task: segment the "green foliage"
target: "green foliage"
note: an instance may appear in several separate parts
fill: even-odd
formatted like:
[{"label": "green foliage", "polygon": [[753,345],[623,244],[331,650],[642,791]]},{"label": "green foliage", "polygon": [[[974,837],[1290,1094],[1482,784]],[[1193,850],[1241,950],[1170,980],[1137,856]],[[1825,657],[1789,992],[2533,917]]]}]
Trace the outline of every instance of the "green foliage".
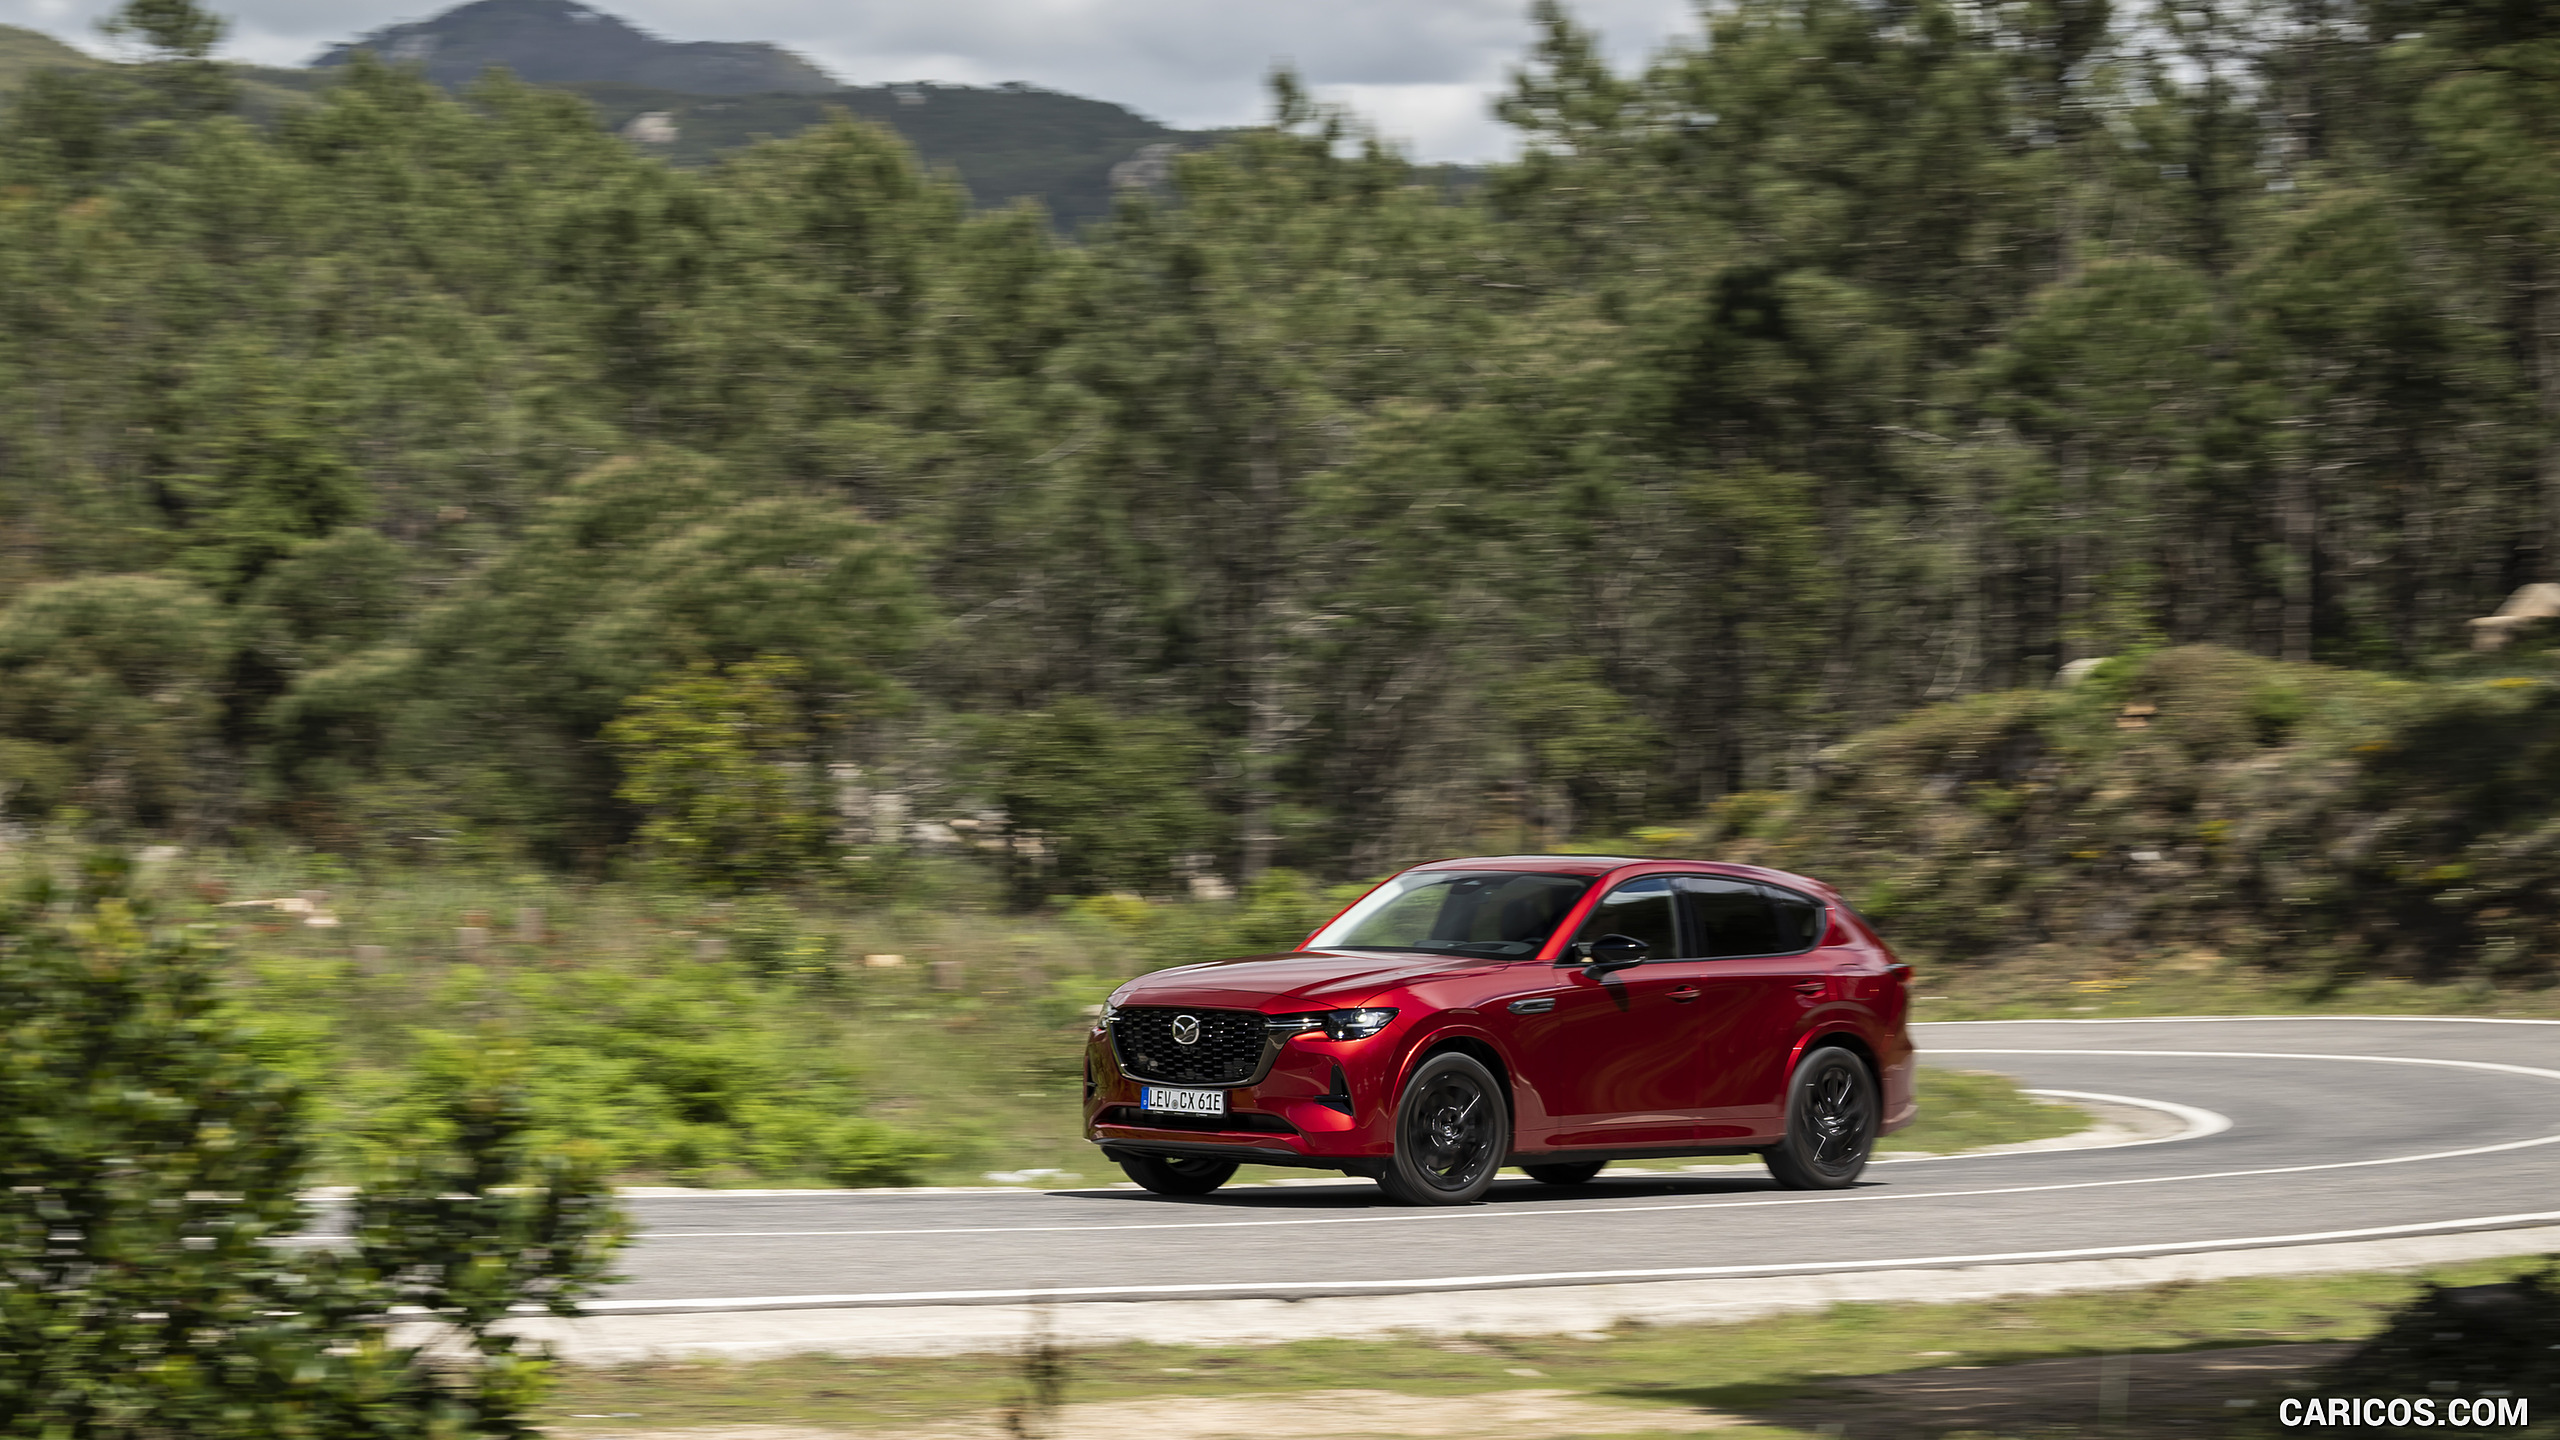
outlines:
[{"label": "green foliage", "polygon": [[390,755],[421,770],[463,776],[465,811],[557,853],[575,853],[621,839],[623,822],[611,801],[623,778],[598,740],[605,727],[668,672],[697,661],[726,666],[785,656],[792,666],[762,673],[763,685],[788,685],[819,754],[834,755],[857,739],[860,725],[896,708],[901,689],[884,671],[916,643],[920,609],[906,561],[890,538],[849,508],[812,497],[736,498],[678,456],[611,463],[582,477],[530,524],[522,541],[422,621],[405,673],[409,696]]},{"label": "green foliage", "polygon": [[736,889],[789,881],[822,862],[830,839],[827,798],[794,709],[791,688],[806,678],[806,668],[788,657],[767,657],[717,671],[706,663],[637,696],[602,734],[620,756],[626,777],[618,794],[646,815],[637,836],[647,851],[695,881]]},{"label": "green foliage", "polygon": [[2543,732],[2557,693],[2548,679],[2410,681],[2262,660],[2210,647],[2179,647],[2124,661],[2071,689],[2007,692],[1934,707],[1826,752],[1818,783],[1771,810],[1728,853],[1819,873],[1845,887],[1901,947],[1929,962],[2013,958],[2054,943],[2081,957],[2172,952],[2236,960],[2298,975],[2496,978],[2510,984],[2548,985],[2560,958],[2560,897],[2550,885],[2560,799],[2560,752]]},{"label": "green foliage", "polygon": [[215,685],[225,666],[229,642],[224,618],[214,600],[182,581],[151,576],[107,575],[31,587],[0,613],[0,734],[10,741],[0,760],[9,766],[7,806],[17,814],[40,816],[69,803],[109,821],[138,825],[177,825],[189,821],[211,751],[219,702]]},{"label": "green foliage", "polygon": [[[601,1285],[620,1228],[591,1169],[530,1153],[521,1094],[487,1072],[441,1096],[439,1135],[413,1135],[397,1172],[346,1202],[350,1241],[334,1248],[276,1248],[303,1230],[311,1143],[300,1087],[255,1057],[256,1041],[217,995],[221,958],[200,933],[164,927],[125,895],[121,860],[92,860],[75,896],[40,884],[0,909],[0,1128],[0,1256],[11,1282],[0,1294],[0,1433],[28,1436],[397,1437],[521,1435],[547,1363],[494,1328],[523,1303],[566,1316]],[[421,1306],[459,1354],[434,1361],[375,1322],[394,1305]]]},{"label": "green foliage", "polygon": [[1662,740],[1657,730],[1600,680],[1597,662],[1577,657],[1528,669],[1496,686],[1492,698],[1496,709],[1520,732],[1527,754],[1530,787],[1560,786],[1574,802],[1554,828],[1564,834],[1641,810],[1643,789]]},{"label": "green foliage", "polygon": [[122,7],[100,22],[100,31],[112,39],[140,47],[148,58],[140,68],[145,83],[159,93],[172,113],[188,118],[227,111],[237,98],[237,85],[223,66],[209,58],[228,29],[228,22],[190,0],[127,0]]},{"label": "green foliage", "polygon": [[[1016,902],[1294,871],[1335,880],[1462,849],[1569,844],[1577,831],[1685,824],[1726,797],[1827,785],[1836,746],[1948,782],[1914,805],[1985,843],[2047,846],[1947,904],[1998,931],[2143,813],[2196,817],[2335,726],[2332,676],[2269,680],[2207,652],[2402,674],[2545,675],[2532,644],[2452,665],[2471,619],[2550,571],[2560,515],[2560,284],[2549,25],[2530,7],[2382,0],[2358,13],[1917,5],[1741,0],[1629,71],[1552,5],[1506,106],[1524,154],[1465,197],[1281,74],[1267,124],[1193,146],[1066,241],[1034,211],[982,212],[939,164],[1010,104],[1037,109],[1094,187],[1124,121],[1034,92],[854,93],[854,115],[820,117],[815,92],[683,105],[684,167],[597,125],[674,103],[641,88],[577,97],[490,77],[453,92],[359,52],[231,118],[180,94],[214,22],[182,0],[136,0],[134,63],[47,71],[0,127],[0,604],[116,577],[183,578],[202,662],[95,745],[35,701],[0,695],[0,758],[19,817],[67,806],[136,832],[190,821],[352,852],[516,856],[606,874],[648,823],[606,727],[676,674],[788,657],[793,765],[824,765],[861,867],[745,861],[895,891],[887,850],[1005,851]],[[2048,763],[2113,777],[2090,813],[2030,776]],[[2429,852],[2429,864],[2521,883],[2525,861]],[[2184,697],[2147,729],[2115,722],[2146,683]],[[2103,654],[2118,666],[2048,696],[2063,665]],[[2271,893],[2364,884],[2268,872]],[[1070,753],[1090,739],[1127,778]],[[1905,875],[1897,904],[1940,901]]]},{"label": "green foliage", "polygon": [[1046,710],[978,724],[970,743],[983,756],[987,791],[1005,816],[1005,860],[1017,898],[1026,904],[1049,894],[1087,894],[1118,887],[1165,889],[1173,885],[1186,858],[1212,845],[1214,820],[1193,789],[1205,759],[1199,736],[1176,720],[1118,715],[1084,700],[1070,699]]}]

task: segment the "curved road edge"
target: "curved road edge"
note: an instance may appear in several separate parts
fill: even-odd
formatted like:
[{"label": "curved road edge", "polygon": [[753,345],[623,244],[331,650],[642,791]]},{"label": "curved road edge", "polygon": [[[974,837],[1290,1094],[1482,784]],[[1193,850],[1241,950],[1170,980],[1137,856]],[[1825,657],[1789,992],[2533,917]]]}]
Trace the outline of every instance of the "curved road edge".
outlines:
[{"label": "curved road edge", "polygon": [[[568,1321],[528,1317],[507,1327],[572,1363],[605,1365],[690,1357],[748,1360],[806,1353],[880,1357],[1009,1352],[1046,1329],[1076,1344],[1252,1344],[1419,1333],[1431,1336],[1565,1334],[1598,1339],[1621,1321],[1660,1325],[1739,1321],[1845,1303],[1947,1303],[2264,1276],[2406,1268],[2560,1251],[2560,1223],[2513,1228],[2119,1258],[1895,1268],[1862,1271],[1286,1299],[1260,1298],[884,1306],[666,1314],[606,1313]],[[413,1342],[427,1339],[423,1328],[402,1327]],[[1065,1324],[1054,1324],[1061,1308],[1073,1312]]]}]

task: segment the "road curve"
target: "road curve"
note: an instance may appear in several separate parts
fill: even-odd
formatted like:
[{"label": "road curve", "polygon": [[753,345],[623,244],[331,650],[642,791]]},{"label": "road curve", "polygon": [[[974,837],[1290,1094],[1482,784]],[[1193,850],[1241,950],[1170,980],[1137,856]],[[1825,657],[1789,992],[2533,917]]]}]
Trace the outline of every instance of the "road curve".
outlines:
[{"label": "road curve", "polygon": [[2147,1099],[2230,1119],[2228,1129],[2189,1125],[2190,1138],[2113,1148],[1952,1157],[1877,1165],[1855,1190],[1814,1195],[1776,1190],[1756,1165],[1727,1174],[1612,1176],[1572,1189],[1506,1179],[1482,1205],[1440,1211],[1391,1207],[1369,1182],[1234,1189],[1194,1200],[1126,1189],[990,1192],[841,1192],[656,1195],[630,1200],[638,1235],[604,1313],[1020,1302],[1036,1294],[1078,1299],[1307,1297],[2142,1256],[2517,1227],[2560,1222],[2560,1023],[2402,1018],[2237,1018],[1939,1023],[1914,1027],[1925,1064],[2008,1073],[2030,1087]]}]

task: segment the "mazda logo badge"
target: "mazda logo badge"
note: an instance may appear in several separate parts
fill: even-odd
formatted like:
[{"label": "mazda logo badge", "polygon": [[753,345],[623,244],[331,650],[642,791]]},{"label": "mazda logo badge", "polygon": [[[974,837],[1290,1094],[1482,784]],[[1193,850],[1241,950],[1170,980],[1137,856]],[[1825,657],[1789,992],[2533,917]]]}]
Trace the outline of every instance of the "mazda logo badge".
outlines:
[{"label": "mazda logo badge", "polygon": [[1176,1043],[1187,1046],[1196,1044],[1200,1034],[1200,1023],[1197,1017],[1185,1014],[1176,1016],[1171,1023],[1171,1034]]}]

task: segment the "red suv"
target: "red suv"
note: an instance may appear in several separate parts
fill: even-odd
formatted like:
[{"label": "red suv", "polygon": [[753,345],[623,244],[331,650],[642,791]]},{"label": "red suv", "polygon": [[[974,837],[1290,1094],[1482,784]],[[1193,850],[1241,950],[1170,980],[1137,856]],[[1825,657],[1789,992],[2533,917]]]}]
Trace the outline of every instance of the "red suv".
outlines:
[{"label": "red suv", "polygon": [[1288,953],[1173,967],[1132,980],[1113,993],[1088,1037],[1084,1087],[1088,1136],[1148,1190],[1184,1196],[1213,1191],[1244,1162],[1332,1169],[1371,1177],[1406,1204],[1464,1204],[1483,1196],[1504,1164],[1547,1184],[1581,1184],[1614,1159],[1758,1153],[1782,1186],[1838,1189],[1859,1177],[1876,1139],[1914,1116],[1906,966],[1832,888],[1801,876],[1741,865],[1581,856],[1515,856],[1435,861],[1388,879]]}]

